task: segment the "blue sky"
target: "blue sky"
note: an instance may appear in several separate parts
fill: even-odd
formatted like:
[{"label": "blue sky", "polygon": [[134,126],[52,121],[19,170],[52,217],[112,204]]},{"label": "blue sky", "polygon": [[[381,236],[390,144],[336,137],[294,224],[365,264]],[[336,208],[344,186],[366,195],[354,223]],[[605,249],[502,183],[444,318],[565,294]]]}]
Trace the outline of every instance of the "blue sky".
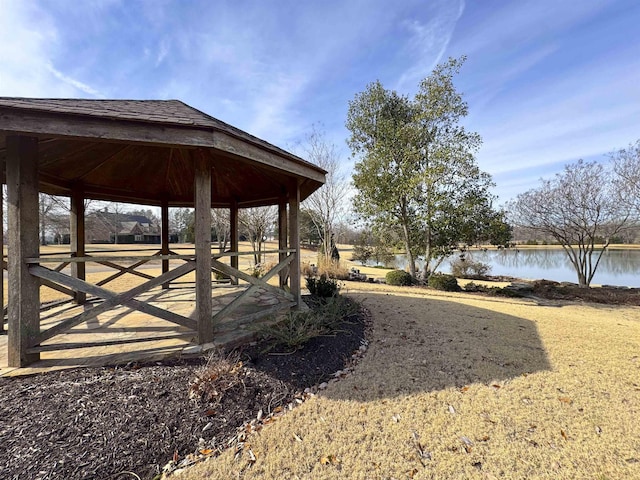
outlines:
[{"label": "blue sky", "polygon": [[537,185],[539,178],[559,172],[564,164],[581,158],[603,160],[606,153],[640,139],[640,2],[633,0],[609,1],[575,0],[500,1],[412,0],[290,1],[246,0],[224,1],[101,0],[97,1],[0,0],[0,96],[178,99],[279,146],[295,150],[314,125],[319,123],[343,154],[345,172],[354,164],[345,142],[348,134],[344,126],[349,100],[377,78],[387,87],[412,96],[420,79],[449,56],[468,55],[468,59],[455,83],[469,104],[470,114],[464,124],[482,135],[484,143],[477,157],[481,168],[493,175],[501,202]]}]

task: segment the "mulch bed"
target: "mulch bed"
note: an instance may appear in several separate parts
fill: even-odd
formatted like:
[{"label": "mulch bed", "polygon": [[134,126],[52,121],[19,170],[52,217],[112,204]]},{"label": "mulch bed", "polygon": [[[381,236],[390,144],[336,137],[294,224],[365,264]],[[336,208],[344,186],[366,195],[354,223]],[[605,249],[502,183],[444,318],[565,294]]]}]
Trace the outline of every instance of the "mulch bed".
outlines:
[{"label": "mulch bed", "polygon": [[364,341],[367,325],[364,314],[340,326],[338,334],[311,339],[303,349],[284,355],[265,353],[265,343],[256,343],[226,358],[242,362],[234,374],[237,381],[209,391],[207,395],[194,395],[190,386],[199,375],[201,379],[207,359],[174,359],[156,363],[68,370],[15,378],[0,378],[0,479],[150,479],[158,476],[169,461],[177,464],[200,453],[213,454],[233,445],[243,427],[260,416],[265,418],[304,397],[303,389],[331,380],[335,372],[345,368]]},{"label": "mulch bed", "polygon": [[616,305],[621,305],[640,306],[640,288],[632,288],[610,287],[607,286],[590,288],[581,288],[573,284],[561,283],[544,280],[533,282],[533,295],[548,299],[552,299],[589,302]]}]

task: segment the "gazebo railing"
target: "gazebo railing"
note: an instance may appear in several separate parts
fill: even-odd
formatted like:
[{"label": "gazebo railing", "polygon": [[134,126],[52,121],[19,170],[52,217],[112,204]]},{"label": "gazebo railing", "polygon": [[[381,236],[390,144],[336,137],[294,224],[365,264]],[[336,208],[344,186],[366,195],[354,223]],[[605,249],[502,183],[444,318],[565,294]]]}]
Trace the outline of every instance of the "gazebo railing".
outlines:
[{"label": "gazebo railing", "polygon": [[[177,254],[171,250],[169,254],[162,254],[156,251],[149,255],[116,255],[125,251],[111,251],[114,255],[98,255],[72,256],[62,256],[55,254],[44,254],[39,257],[24,259],[29,266],[29,273],[38,278],[43,285],[74,298],[80,292],[103,301],[82,312],[32,336],[29,345],[28,352],[33,353],[65,348],[77,348],[97,345],[118,344],[117,340],[103,342],[51,345],[40,345],[47,340],[114,308],[121,305],[198,332],[198,325],[196,320],[134,298],[156,287],[168,285],[172,282],[194,271],[196,267],[195,254]],[[219,272],[238,281],[246,282],[247,286],[234,300],[212,315],[211,323],[213,328],[236,311],[253,293],[260,289],[282,297],[284,301],[239,318],[238,323],[248,322],[296,305],[295,296],[278,287],[270,284],[269,280],[287,268],[295,258],[296,249],[263,250],[261,254],[277,254],[285,257],[264,275],[258,278],[222,262],[222,258],[256,254],[256,252],[220,252],[211,254],[212,273]],[[112,275],[93,284],[83,279],[68,275],[61,270],[71,264],[80,262],[85,263],[95,263],[118,270]],[[156,276],[135,270],[150,261],[180,260],[186,263]],[[126,274],[131,274],[142,278],[146,281],[126,291],[118,293],[102,287]],[[161,337],[154,337],[154,340],[174,338],[177,333]],[[117,262],[135,262],[127,266],[121,265]],[[122,343],[129,343],[135,340],[123,340]],[[45,267],[48,264],[56,264],[51,268]],[[143,338],[134,341],[145,341]]]}]

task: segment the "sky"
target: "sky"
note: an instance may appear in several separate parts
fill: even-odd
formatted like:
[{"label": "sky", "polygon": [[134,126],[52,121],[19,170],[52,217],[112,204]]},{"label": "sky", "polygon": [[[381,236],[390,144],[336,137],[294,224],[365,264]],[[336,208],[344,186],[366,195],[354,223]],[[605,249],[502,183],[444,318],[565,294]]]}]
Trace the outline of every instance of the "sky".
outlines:
[{"label": "sky", "polygon": [[325,132],[327,140],[337,146],[345,173],[350,173],[354,161],[346,144],[348,132],[344,126],[349,102],[371,82],[379,79],[385,87],[410,96],[415,95],[419,81],[449,57],[468,56],[455,84],[470,106],[464,126],[480,134],[484,142],[476,157],[481,169],[492,174],[500,204],[539,184],[539,179],[550,177],[578,159],[605,161],[608,153],[640,139],[640,3],[635,0],[517,0],[395,0],[302,0],[94,0],[0,0],[0,96],[74,98],[177,99],[276,145],[296,152],[314,126]]}]

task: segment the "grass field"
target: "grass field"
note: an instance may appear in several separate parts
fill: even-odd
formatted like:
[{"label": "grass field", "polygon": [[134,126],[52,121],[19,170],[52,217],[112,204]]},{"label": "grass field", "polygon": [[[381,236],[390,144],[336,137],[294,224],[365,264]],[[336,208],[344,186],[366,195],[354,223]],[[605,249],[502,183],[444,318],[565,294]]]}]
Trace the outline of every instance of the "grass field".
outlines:
[{"label": "grass field", "polygon": [[[249,438],[244,455],[236,460],[232,451],[186,471],[180,478],[301,478],[316,479],[457,478],[632,479],[640,476],[640,308],[488,297],[347,282],[342,291],[363,303],[372,313],[373,329],[369,349],[353,373]],[[126,289],[143,280],[127,274],[119,284],[109,284],[110,290]],[[93,282],[112,273],[101,270],[87,275]],[[359,267],[365,273],[383,277],[386,271]],[[43,301],[60,295],[42,288]],[[315,262],[314,252],[303,252],[303,261]],[[250,267],[250,259],[245,256],[240,268]]]},{"label": "grass field", "polygon": [[615,479],[640,478],[640,308],[617,307],[492,298],[363,284],[348,284],[349,295],[363,302],[373,315],[373,332],[369,349],[353,373],[250,438],[239,461],[231,451],[187,471],[181,478],[265,478],[351,479],[404,478]]}]

